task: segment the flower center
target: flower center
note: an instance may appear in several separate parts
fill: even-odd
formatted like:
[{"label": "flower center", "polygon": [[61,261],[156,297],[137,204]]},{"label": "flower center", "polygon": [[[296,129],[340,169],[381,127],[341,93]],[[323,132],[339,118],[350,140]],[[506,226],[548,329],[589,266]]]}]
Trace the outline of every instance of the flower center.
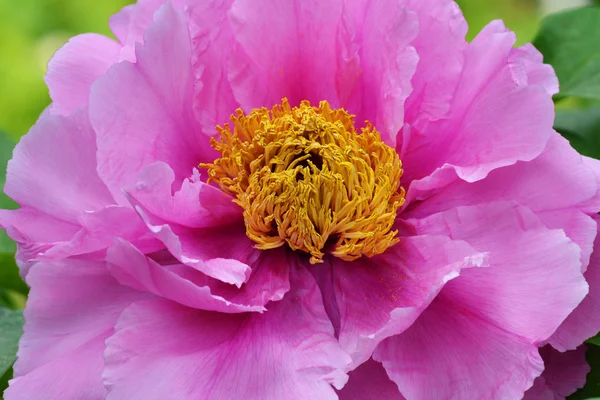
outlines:
[{"label": "flower center", "polygon": [[291,108],[287,99],[270,109],[254,109],[248,116],[240,109],[231,118],[233,129],[228,124],[216,128],[220,134],[220,142],[213,138],[210,145],[223,156],[210,164],[200,164],[202,168],[208,168],[209,180],[218,183],[223,191],[235,196],[234,202],[242,207],[248,237],[257,243],[256,248],[264,250],[276,248],[287,243],[291,249],[309,253],[313,264],[322,262],[324,255],[328,253],[347,261],[354,260],[364,255],[370,257],[383,252],[398,241],[397,232],[391,230],[398,208],[404,203],[405,191],[400,185],[402,164],[395,150],[383,143],[379,134],[369,122],[359,135],[355,129],[352,116],[342,109],[332,110],[327,102],[323,101],[315,108],[306,100],[298,107]]}]

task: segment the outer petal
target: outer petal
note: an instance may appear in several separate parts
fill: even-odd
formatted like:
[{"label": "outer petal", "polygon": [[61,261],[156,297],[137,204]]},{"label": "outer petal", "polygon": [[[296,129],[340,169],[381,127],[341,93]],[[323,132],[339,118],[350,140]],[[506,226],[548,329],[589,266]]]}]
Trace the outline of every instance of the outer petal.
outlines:
[{"label": "outer petal", "polygon": [[[437,170],[430,176],[411,183],[407,196],[408,207],[403,213],[404,217],[421,217],[460,206],[475,205],[504,200],[515,201],[528,207],[551,229],[563,229],[570,238],[579,245],[582,251],[581,258],[584,271],[587,266],[597,228],[595,223],[582,209],[584,204],[597,197],[597,189],[593,171],[565,139],[554,133],[548,143],[546,150],[533,161],[494,170],[485,179],[472,183],[460,180],[454,167],[445,167]],[[559,196],[556,191],[557,186],[561,188]]]},{"label": "outer petal", "polygon": [[418,35],[412,43],[419,57],[419,63],[412,81],[414,89],[406,103],[406,120],[409,124],[417,129],[423,129],[428,122],[437,120],[445,116],[450,109],[451,100],[461,76],[464,60],[464,52],[467,46],[465,36],[468,30],[468,26],[457,4],[451,0],[407,0],[407,8],[416,13],[419,19],[419,26]]},{"label": "outer petal", "polygon": [[446,164],[454,165],[459,176],[466,181],[472,182],[482,179],[492,170],[521,161],[531,161],[543,151],[551,134],[554,117],[553,104],[545,88],[528,83],[528,70],[523,64],[511,59],[510,53],[516,37],[498,21],[487,26],[468,47],[465,53],[465,63],[461,80],[452,99],[451,111],[445,119],[430,124],[422,131],[412,128],[404,132],[404,140],[401,155],[405,168],[405,182],[424,177]]},{"label": "outer petal", "polygon": [[590,368],[586,361],[586,346],[581,346],[576,350],[560,353],[548,345],[540,349],[540,354],[544,361],[544,371],[541,376],[536,379],[532,388],[525,393],[523,400],[560,400],[565,398],[572,394],[578,389],[583,387],[586,382],[586,376],[589,372]]},{"label": "outer petal", "polygon": [[400,393],[396,384],[389,379],[382,365],[374,360],[370,359],[349,374],[349,381],[338,393],[340,400],[406,400]]},{"label": "outer petal", "polygon": [[192,43],[192,61],[195,78],[194,85],[194,109],[201,128],[208,135],[215,133],[216,126],[228,122],[230,117],[239,106],[234,97],[232,88],[227,75],[229,62],[233,55],[232,51],[235,46],[232,27],[227,20],[227,14],[234,0],[216,1],[202,1],[186,0],[187,12]]},{"label": "outer petal", "polygon": [[367,260],[358,260],[351,262],[332,261],[332,278],[339,323],[334,318],[334,326],[339,327],[338,337],[341,345],[353,358],[353,368],[368,360],[378,343],[385,338],[400,333],[409,327],[437,294],[444,284],[457,276],[462,268],[485,265],[485,255],[479,253],[464,242],[452,240],[444,236],[425,236],[402,238],[399,244],[388,250],[383,255]]},{"label": "outer petal", "polygon": [[307,271],[299,271],[299,276],[294,285],[294,292],[283,300],[273,304],[266,314],[227,315],[193,310],[162,300],[136,303],[124,312],[117,326],[117,333],[107,341],[105,382],[109,390],[108,400],[125,398],[130,400],[154,398],[166,399],[207,398],[217,400],[246,399],[250,400],[313,399],[333,400],[338,398],[329,383],[341,388],[347,379],[343,371],[350,359],[339,347],[328,319],[322,307],[318,289]]},{"label": "outer petal", "polygon": [[157,21],[147,31],[145,45],[137,47],[137,63],[122,62],[114,67],[94,84],[90,101],[90,119],[98,135],[98,172],[115,197],[124,202],[121,189],[132,184],[142,168],[157,161],[164,161],[170,165],[179,181],[191,175],[193,170],[200,162],[214,159],[206,153],[211,151],[207,138],[200,134],[192,109],[192,84],[190,39],[184,16],[167,4],[157,14]]},{"label": "outer petal", "polygon": [[146,291],[190,307],[206,310],[233,313],[248,311],[263,311],[266,304],[273,300],[280,300],[289,289],[289,268],[284,252],[270,252],[257,260],[252,266],[252,274],[248,282],[239,289],[208,277],[200,272],[183,265],[175,263],[168,259],[159,261],[160,254],[152,254],[153,258],[148,258],[128,243],[119,240],[108,252],[109,267],[112,273],[121,283],[142,291]]},{"label": "outer petal", "polygon": [[567,238],[562,231],[547,229],[531,211],[508,203],[491,203],[487,205],[457,208],[422,220],[413,221],[417,233],[447,234],[456,239],[464,240],[480,251],[489,251],[490,268],[469,269],[445,286],[436,300],[407,331],[384,342],[376,352],[374,358],[382,362],[392,380],[397,383],[402,393],[409,398],[421,399],[438,398],[519,398],[543,369],[537,350],[538,343],[548,338],[587,293],[587,286],[582,278],[578,247]]},{"label": "outer petal", "polygon": [[354,23],[355,41],[358,45],[358,54],[362,73],[347,103],[342,105],[355,115],[357,123],[361,124],[366,120],[374,123],[388,144],[394,146],[398,132],[404,123],[404,109],[405,101],[412,91],[411,79],[416,69],[419,58],[411,43],[418,33],[418,17],[407,9],[405,1],[387,0],[376,1],[352,0],[347,2],[346,9],[348,19]]},{"label": "outer petal", "polygon": [[78,108],[88,105],[91,86],[96,79],[105,74],[111,65],[117,61],[119,52],[121,48],[118,43],[104,36],[95,34],[83,34],[71,38],[62,48],[57,51],[48,64],[48,69],[45,79],[48,86],[53,103],[50,111],[57,114],[66,115],[70,114]]},{"label": "outer petal", "polygon": [[15,149],[12,160],[8,163],[5,193],[17,202],[23,207],[30,207],[67,222],[76,223],[79,215],[84,211],[95,211],[113,203],[113,199],[96,172],[96,148],[94,131],[90,127],[85,110],[83,110],[68,118],[59,116],[45,115],[18,144]]},{"label": "outer petal", "polygon": [[113,327],[123,309],[133,302],[148,297],[118,284],[108,273],[105,264],[74,260],[50,264],[39,263],[32,268],[26,279],[31,288],[25,315],[26,322],[15,368],[15,377],[5,395],[6,400],[54,400],[105,399],[106,395],[101,378],[103,363],[104,340],[113,332]]},{"label": "outer petal", "polygon": [[453,306],[443,298],[435,300],[420,317],[413,326],[401,335],[390,338],[383,342],[373,355],[375,359],[382,362],[389,376],[398,386],[401,392],[409,399],[519,399],[543,369],[543,363],[537,352],[537,347],[529,342],[492,324],[486,323],[471,315],[468,310]]},{"label": "outer petal", "polygon": [[134,241],[142,238],[147,230],[133,210],[115,206],[112,196],[96,172],[96,152],[95,135],[88,122],[86,110],[82,109],[67,117],[46,114],[20,142],[15,149],[13,159],[9,162],[5,192],[21,205],[21,209],[12,211],[0,210],[0,224],[19,245],[18,257],[24,261],[45,259],[50,260],[62,259],[71,255],[83,254],[105,249],[117,235]]},{"label": "outer petal", "polygon": [[[584,276],[589,286],[589,294],[585,297],[581,303],[567,318],[550,339],[549,342],[552,346],[560,351],[573,350],[583,343],[584,341],[600,332],[600,316],[598,312],[600,305],[600,237],[597,236],[594,245],[594,251],[591,256],[589,265]],[[594,220],[599,221],[598,216]]]}]

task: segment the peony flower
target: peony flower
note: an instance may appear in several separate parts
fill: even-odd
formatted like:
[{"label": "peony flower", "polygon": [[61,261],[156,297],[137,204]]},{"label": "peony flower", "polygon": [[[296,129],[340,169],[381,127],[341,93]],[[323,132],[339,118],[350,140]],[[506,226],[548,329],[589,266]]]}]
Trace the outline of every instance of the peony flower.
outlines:
[{"label": "peony flower", "polygon": [[470,43],[465,42],[467,26],[456,4],[448,0],[317,1],[207,0],[141,0],[110,19],[117,42],[95,34],[73,37],[51,60],[46,79],[53,103],[18,145],[8,168],[5,192],[22,206],[16,211],[0,211],[0,224],[19,245],[17,257],[31,292],[25,312],[26,325],[6,400],[262,399],[521,399],[530,388],[568,394],[539,353],[572,350],[600,330],[600,314],[589,312],[599,304],[600,266],[594,245],[597,229],[599,164],[578,154],[552,129],[554,113],[551,97],[558,89],[557,78],[531,45],[513,49],[515,35],[495,20]]}]

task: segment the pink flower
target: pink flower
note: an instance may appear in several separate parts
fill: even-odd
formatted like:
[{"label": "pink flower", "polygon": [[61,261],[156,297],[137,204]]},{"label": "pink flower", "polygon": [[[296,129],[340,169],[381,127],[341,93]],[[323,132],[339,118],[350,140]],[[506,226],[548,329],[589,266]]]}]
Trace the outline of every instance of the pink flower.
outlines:
[{"label": "pink flower", "polygon": [[119,42],[97,35],[75,36],[49,63],[47,82],[54,102],[16,148],[9,166],[5,192],[22,206],[18,211],[0,211],[0,224],[19,245],[18,259],[31,290],[14,379],[4,397],[8,400],[262,399],[518,399],[543,377],[548,388],[562,396],[551,381],[538,348],[547,345],[561,352],[573,349],[600,330],[600,314],[589,312],[600,304],[600,256],[593,251],[597,228],[599,164],[579,155],[552,129],[557,78],[531,45],[513,49],[516,37],[498,21],[490,23],[470,45],[465,40],[467,26],[457,6],[449,0],[346,0],[281,2],[258,0],[142,0],[113,17],[110,25]]}]

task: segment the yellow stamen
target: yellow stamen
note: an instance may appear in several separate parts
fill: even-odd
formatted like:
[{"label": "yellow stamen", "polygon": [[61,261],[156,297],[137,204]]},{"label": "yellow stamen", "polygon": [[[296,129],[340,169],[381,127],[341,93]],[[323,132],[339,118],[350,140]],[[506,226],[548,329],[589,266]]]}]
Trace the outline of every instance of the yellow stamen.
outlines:
[{"label": "yellow stamen", "polygon": [[299,107],[292,108],[286,100],[270,109],[254,109],[248,116],[240,109],[231,118],[233,131],[228,124],[216,128],[220,134],[220,142],[213,138],[210,144],[223,156],[212,163],[199,166],[208,169],[209,179],[219,184],[222,190],[234,196],[234,202],[242,207],[248,237],[257,243],[256,248],[264,250],[276,248],[287,243],[291,249],[303,251],[311,255],[310,263],[320,263],[327,252],[348,262],[364,255],[370,257],[383,252],[398,241],[397,232],[391,230],[398,208],[404,203],[405,191],[400,185],[402,164],[395,150],[383,143],[378,132],[369,122],[359,135],[356,131],[353,121],[354,116],[341,109],[332,110],[326,100],[313,108],[308,101],[303,101]]}]

